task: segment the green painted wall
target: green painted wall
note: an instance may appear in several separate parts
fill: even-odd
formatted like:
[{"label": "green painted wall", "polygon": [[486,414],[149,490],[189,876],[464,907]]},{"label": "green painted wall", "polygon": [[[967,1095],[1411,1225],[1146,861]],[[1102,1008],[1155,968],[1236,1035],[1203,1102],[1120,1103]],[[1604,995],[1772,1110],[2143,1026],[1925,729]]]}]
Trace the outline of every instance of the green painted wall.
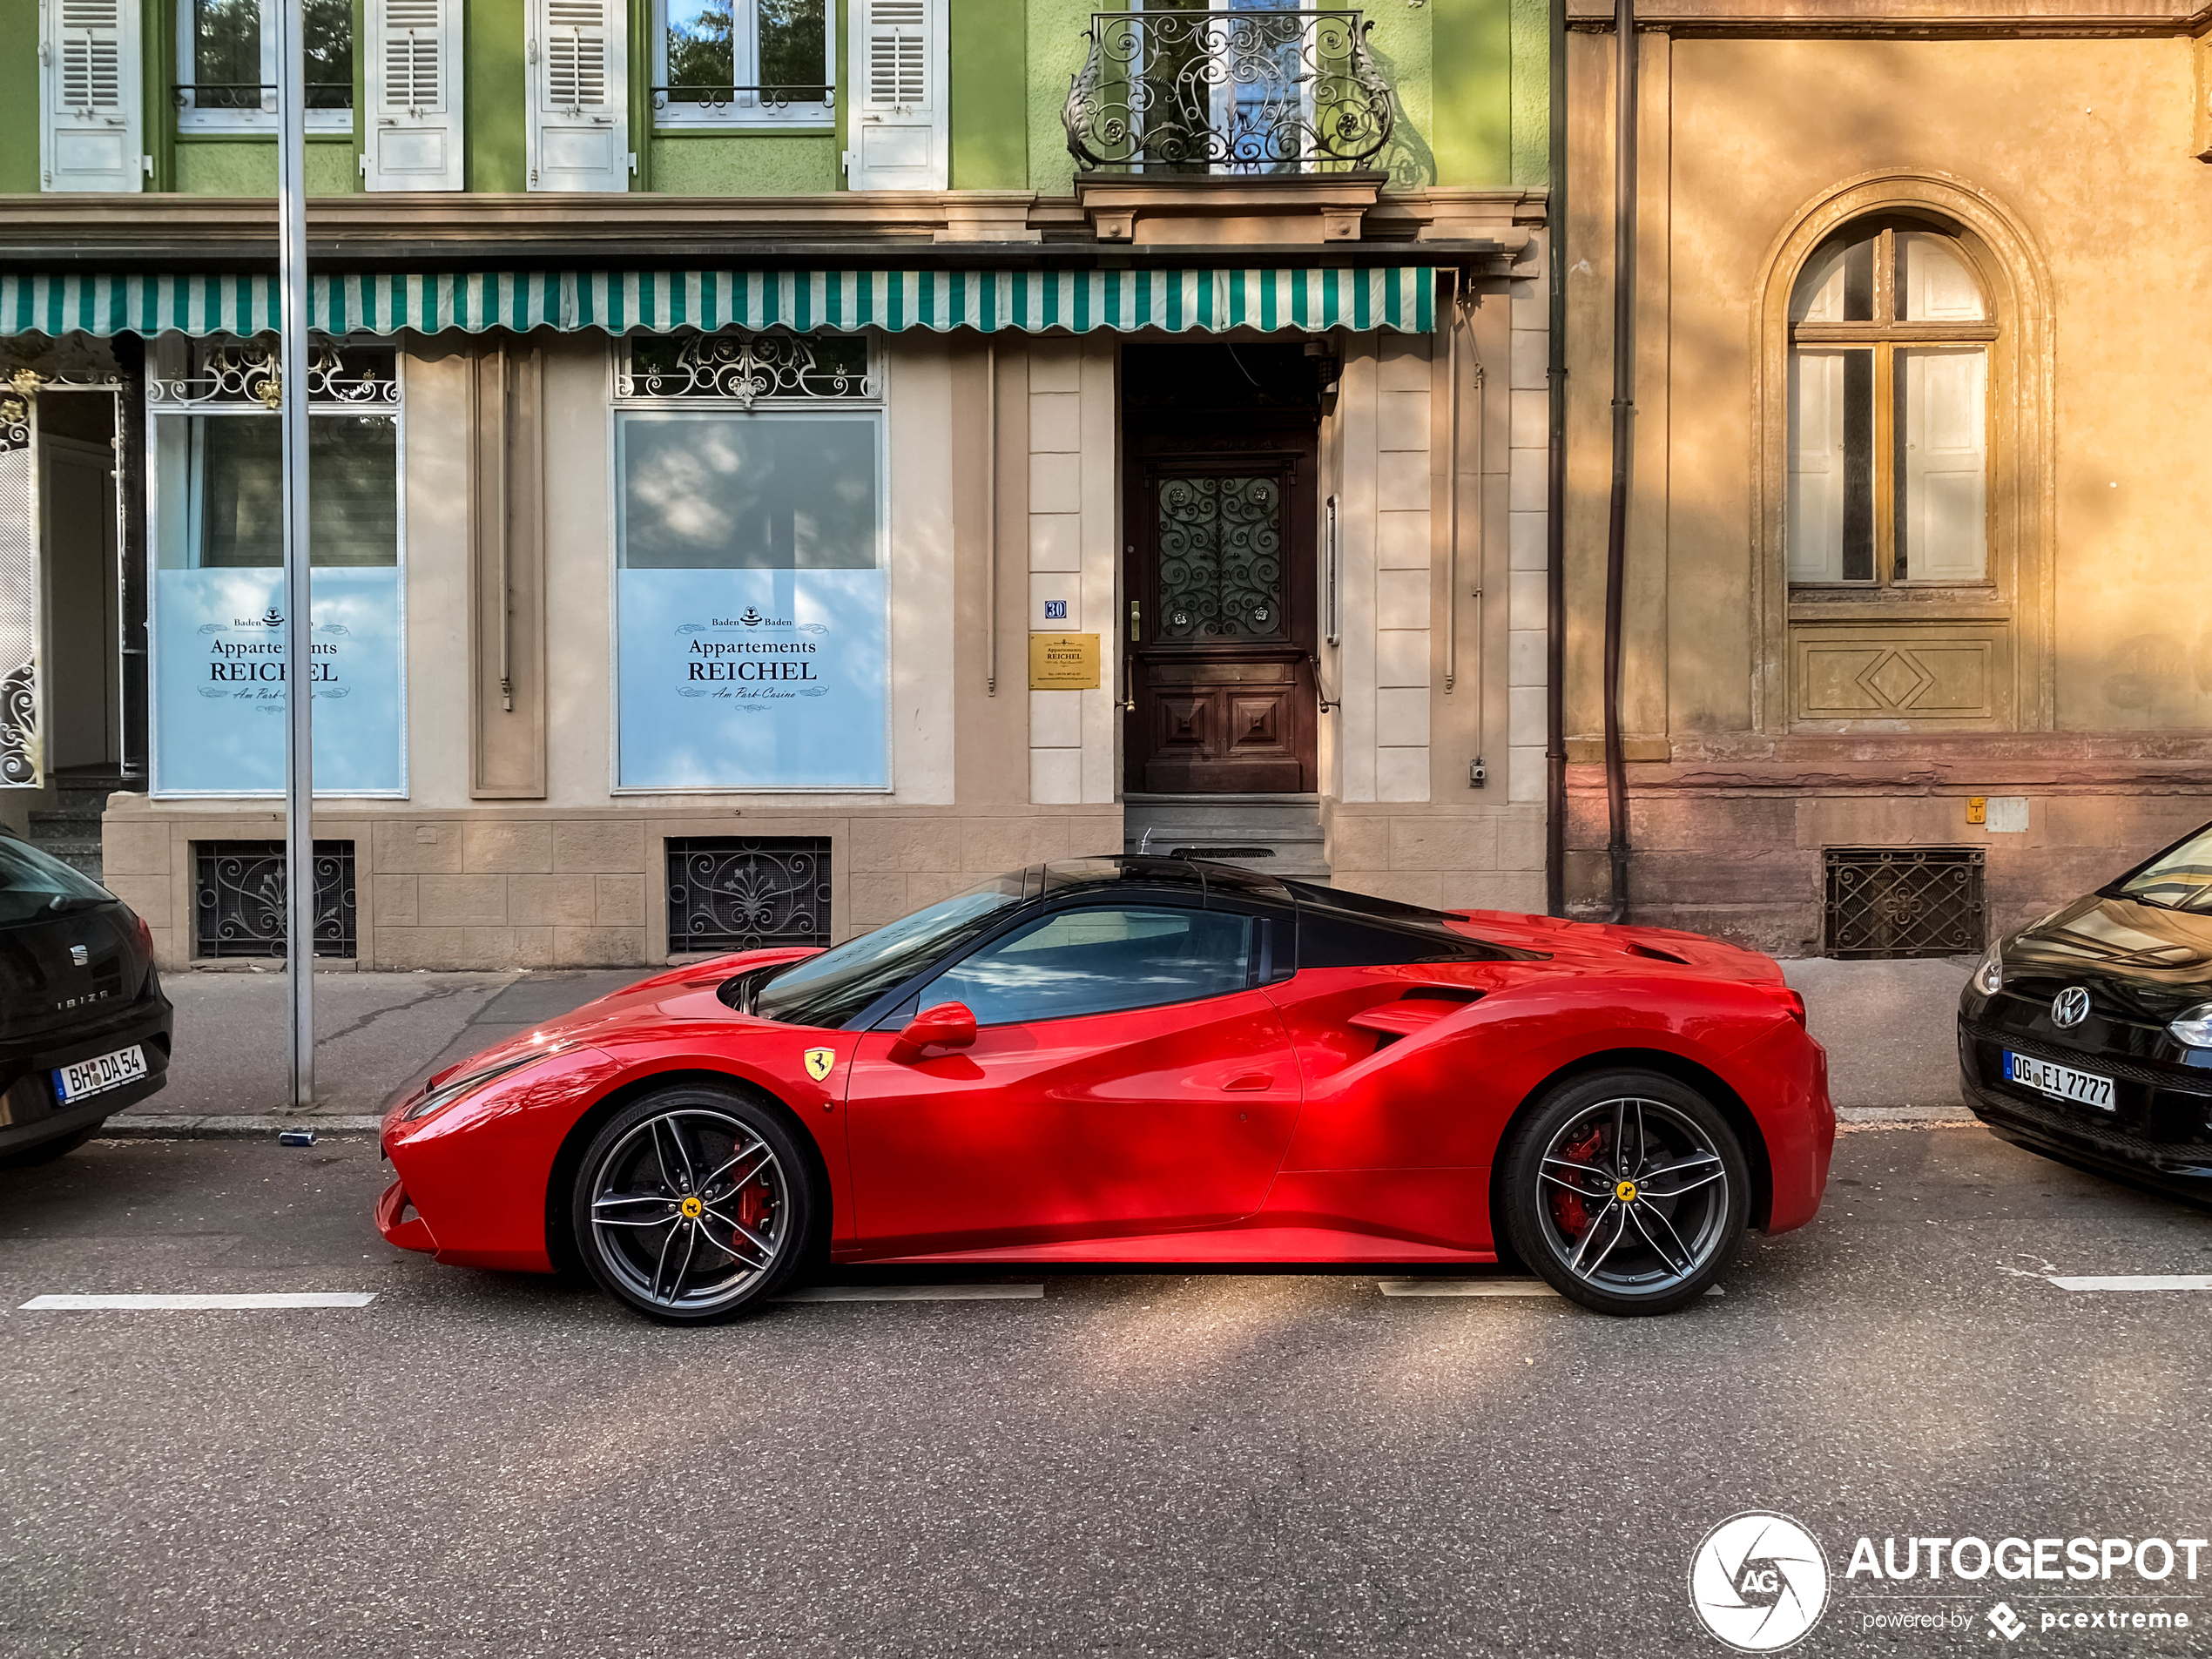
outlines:
[{"label": "green painted wall", "polygon": [[1436,70],[1433,83],[1436,182],[1450,186],[1494,187],[1508,184],[1512,171],[1513,110],[1511,0],[1432,0]]},{"label": "green painted wall", "polygon": [[528,86],[525,77],[523,0],[469,0],[463,9],[466,16],[464,112],[466,124],[465,182],[469,191],[520,192],[528,183],[526,122]]},{"label": "green painted wall", "polygon": [[[1363,7],[1372,27],[1366,38],[1372,60],[1396,91],[1397,118],[1388,146],[1369,165],[1386,172],[1391,189],[1416,189],[1439,183],[1470,182],[1439,175],[1436,92],[1431,59],[1441,53],[1434,34],[1440,32],[1442,0],[1432,0],[1432,5],[1420,9],[1389,5]],[[1502,7],[1506,0],[1485,0]]]},{"label": "green painted wall", "polygon": [[1068,149],[1062,114],[1072,76],[1083,64],[1092,10],[1113,9],[1103,3],[1094,6],[1090,0],[1028,0],[1028,187],[1046,196],[1071,193],[1076,164]]},{"label": "green painted wall", "polygon": [[38,0],[0,0],[0,39],[12,44],[10,49],[0,54],[0,192],[37,192],[40,188],[40,103],[37,44],[40,23]]},{"label": "green painted wall", "polygon": [[[278,185],[277,147],[275,138],[197,138],[185,135],[175,142],[176,190],[184,194],[275,196]],[[356,150],[350,135],[309,138],[305,157],[307,187],[311,197],[354,193],[360,187]]]},{"label": "green painted wall", "polygon": [[839,145],[834,133],[657,136],[651,143],[651,185],[656,192],[691,195],[773,195],[829,192],[840,188]]},{"label": "green painted wall", "polygon": [[949,0],[950,183],[956,189],[1022,189],[1028,185],[1028,137],[1024,91],[1027,71],[1027,22],[1022,0]]},{"label": "green painted wall", "polygon": [[1541,186],[1548,181],[1549,164],[1549,6],[1547,0],[1511,0],[1511,184]]}]

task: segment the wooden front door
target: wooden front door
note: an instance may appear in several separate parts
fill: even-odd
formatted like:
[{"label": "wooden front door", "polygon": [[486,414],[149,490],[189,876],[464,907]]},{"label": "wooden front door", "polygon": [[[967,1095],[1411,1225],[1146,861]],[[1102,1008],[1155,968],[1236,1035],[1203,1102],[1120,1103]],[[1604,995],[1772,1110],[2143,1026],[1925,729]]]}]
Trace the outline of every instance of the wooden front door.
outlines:
[{"label": "wooden front door", "polygon": [[1250,451],[1226,450],[1217,435],[1201,450],[1188,439],[1164,435],[1134,440],[1130,458],[1130,611],[1122,631],[1133,703],[1125,744],[1127,789],[1141,792],[1300,792],[1316,788],[1314,651],[1314,452],[1310,433],[1259,435]]}]

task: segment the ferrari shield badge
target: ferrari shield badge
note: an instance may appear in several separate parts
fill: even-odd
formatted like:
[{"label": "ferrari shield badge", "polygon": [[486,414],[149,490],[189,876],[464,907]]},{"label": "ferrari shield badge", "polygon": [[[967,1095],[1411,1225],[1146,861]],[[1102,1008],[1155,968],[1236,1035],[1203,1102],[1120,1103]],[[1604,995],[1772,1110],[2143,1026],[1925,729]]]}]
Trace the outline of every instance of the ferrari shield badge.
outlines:
[{"label": "ferrari shield badge", "polygon": [[803,1057],[808,1075],[817,1082],[825,1079],[833,1066],[835,1059],[834,1050],[826,1048],[806,1049]]}]

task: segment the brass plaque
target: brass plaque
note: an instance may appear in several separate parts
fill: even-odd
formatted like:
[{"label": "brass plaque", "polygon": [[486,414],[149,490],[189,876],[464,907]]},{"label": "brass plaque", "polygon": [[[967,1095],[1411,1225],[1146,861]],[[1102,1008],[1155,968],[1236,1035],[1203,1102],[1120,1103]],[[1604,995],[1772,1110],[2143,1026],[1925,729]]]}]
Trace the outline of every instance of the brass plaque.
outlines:
[{"label": "brass plaque", "polygon": [[1101,684],[1100,637],[1096,633],[1072,634],[1030,634],[1029,685],[1032,690],[1068,690],[1096,689]]}]

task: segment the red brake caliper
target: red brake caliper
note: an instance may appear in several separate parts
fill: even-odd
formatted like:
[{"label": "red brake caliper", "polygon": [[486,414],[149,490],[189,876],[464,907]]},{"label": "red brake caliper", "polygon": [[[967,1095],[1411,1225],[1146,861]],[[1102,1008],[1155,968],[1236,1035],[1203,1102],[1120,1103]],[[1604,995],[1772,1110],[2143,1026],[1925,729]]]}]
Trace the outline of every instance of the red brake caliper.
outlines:
[{"label": "red brake caliper", "polygon": [[747,1228],[757,1233],[768,1216],[773,1194],[765,1181],[755,1181],[744,1188],[738,1196],[737,1215],[739,1221]]},{"label": "red brake caliper", "polygon": [[[1590,1217],[1584,1197],[1554,1186],[1548,1193],[1553,1218],[1563,1234],[1571,1238],[1579,1238],[1590,1225]],[[1561,1157],[1577,1164],[1588,1164],[1599,1150],[1602,1140],[1602,1128],[1593,1123],[1584,1139],[1569,1143],[1561,1148]]]}]

